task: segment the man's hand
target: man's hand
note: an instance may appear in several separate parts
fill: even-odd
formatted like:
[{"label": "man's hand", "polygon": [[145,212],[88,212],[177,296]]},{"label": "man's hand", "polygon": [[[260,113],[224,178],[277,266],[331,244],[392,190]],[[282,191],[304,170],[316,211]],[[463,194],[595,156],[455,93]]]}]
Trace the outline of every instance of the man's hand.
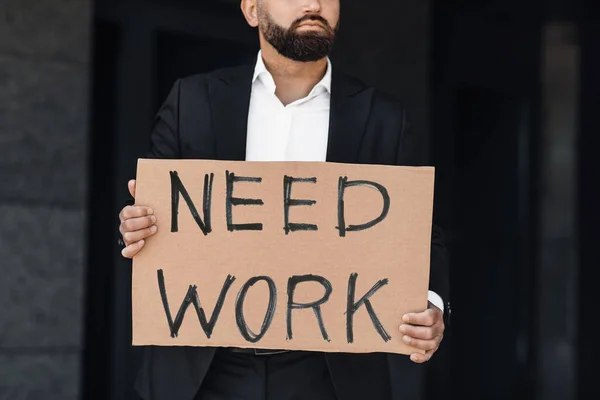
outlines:
[{"label": "man's hand", "polygon": [[413,347],[426,351],[426,354],[413,353],[409,358],[416,363],[423,363],[429,361],[438,348],[443,338],[445,328],[442,311],[430,303],[429,309],[421,313],[410,313],[403,316],[404,324],[400,326],[399,330],[403,335],[402,340],[407,344]]},{"label": "man's hand", "polygon": [[[156,219],[151,208],[142,206],[134,205],[123,208],[119,215],[120,223],[119,230],[122,236],[126,246],[122,251],[123,258],[133,258],[141,250],[145,243],[146,238],[156,233],[157,229],[156,224]],[[131,196],[135,198],[135,191],[136,181],[131,179],[128,183],[128,188]]]}]

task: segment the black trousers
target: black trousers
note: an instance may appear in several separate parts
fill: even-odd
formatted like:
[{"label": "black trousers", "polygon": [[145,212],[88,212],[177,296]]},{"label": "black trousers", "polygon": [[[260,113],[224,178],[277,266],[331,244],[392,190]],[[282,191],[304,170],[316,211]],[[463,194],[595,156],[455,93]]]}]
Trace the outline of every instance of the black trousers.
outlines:
[{"label": "black trousers", "polygon": [[249,353],[238,353],[224,348],[218,350],[195,400],[337,400],[334,388],[323,353],[303,352],[290,352],[272,355],[257,355]]}]

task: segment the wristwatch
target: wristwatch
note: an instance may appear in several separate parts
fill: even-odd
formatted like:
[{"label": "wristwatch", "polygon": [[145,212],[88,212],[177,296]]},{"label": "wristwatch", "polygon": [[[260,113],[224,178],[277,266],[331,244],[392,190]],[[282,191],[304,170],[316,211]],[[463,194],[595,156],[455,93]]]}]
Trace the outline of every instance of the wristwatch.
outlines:
[{"label": "wristwatch", "polygon": [[[122,237],[121,233],[119,231],[119,237],[117,241],[118,245],[122,248],[124,248],[127,246]],[[132,206],[135,204],[135,200],[133,199],[131,199],[126,202],[126,206]]]},{"label": "wristwatch", "polygon": [[444,304],[444,315],[443,315],[445,327],[448,328],[450,327],[451,323],[451,315],[452,313],[451,304],[449,301]]}]

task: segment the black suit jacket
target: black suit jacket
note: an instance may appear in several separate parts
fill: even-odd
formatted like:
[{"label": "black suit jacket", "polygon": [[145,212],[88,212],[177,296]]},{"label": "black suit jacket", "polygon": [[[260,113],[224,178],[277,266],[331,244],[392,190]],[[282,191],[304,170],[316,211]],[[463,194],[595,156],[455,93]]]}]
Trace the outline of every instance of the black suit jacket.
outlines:
[{"label": "black suit jacket", "polygon": [[[244,160],[245,156],[248,113],[254,65],[248,65],[185,78],[177,81],[157,115],[155,127],[151,135],[150,158]],[[418,136],[407,129],[406,112],[400,103],[358,81],[333,71],[332,79],[329,137],[326,161],[333,162],[419,166],[424,164],[425,151]],[[414,364],[405,356],[378,353],[372,354],[342,354],[326,354],[327,361],[340,400],[417,399],[423,366]],[[146,400],[192,400],[197,392],[208,369],[215,352],[215,348],[183,347],[146,347],[136,383],[137,392]],[[432,239],[430,288],[447,301],[449,296],[447,256],[441,230],[434,224]]]}]

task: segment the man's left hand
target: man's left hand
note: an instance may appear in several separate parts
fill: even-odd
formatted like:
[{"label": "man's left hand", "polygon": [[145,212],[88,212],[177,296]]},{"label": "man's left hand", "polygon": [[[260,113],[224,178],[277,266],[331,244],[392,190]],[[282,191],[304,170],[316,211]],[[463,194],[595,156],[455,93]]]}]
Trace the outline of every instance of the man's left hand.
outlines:
[{"label": "man's left hand", "polygon": [[421,313],[410,313],[403,316],[403,323],[399,329],[403,335],[402,340],[407,344],[413,347],[426,351],[426,354],[415,353],[411,354],[410,359],[416,363],[423,363],[429,361],[433,355],[438,349],[443,338],[445,328],[442,311],[430,303],[429,309]]}]

